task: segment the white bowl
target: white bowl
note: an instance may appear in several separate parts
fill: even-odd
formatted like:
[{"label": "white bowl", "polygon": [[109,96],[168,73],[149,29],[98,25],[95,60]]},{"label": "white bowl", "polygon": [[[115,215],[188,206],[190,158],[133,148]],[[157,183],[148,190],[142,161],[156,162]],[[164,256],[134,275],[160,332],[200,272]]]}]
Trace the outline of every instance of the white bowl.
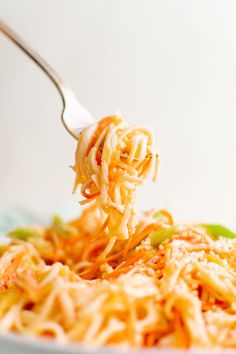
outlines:
[{"label": "white bowl", "polygon": [[88,347],[78,344],[74,344],[62,345],[57,343],[50,340],[35,338],[31,338],[19,335],[13,334],[0,334],[0,353],[3,354],[123,354],[170,354],[236,354],[236,350],[232,350],[216,348],[212,349],[203,349],[195,348],[185,351],[186,350],[168,349],[160,349],[156,348],[150,349],[142,349],[138,350],[134,349],[127,349],[115,347],[100,348]]}]

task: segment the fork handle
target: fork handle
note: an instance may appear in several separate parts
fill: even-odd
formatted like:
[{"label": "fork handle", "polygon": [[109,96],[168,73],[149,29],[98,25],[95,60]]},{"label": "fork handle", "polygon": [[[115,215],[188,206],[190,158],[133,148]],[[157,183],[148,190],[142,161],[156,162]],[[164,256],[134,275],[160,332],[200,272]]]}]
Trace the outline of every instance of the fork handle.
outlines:
[{"label": "fork handle", "polygon": [[60,77],[46,61],[31,47],[15,32],[6,24],[1,20],[0,21],[0,31],[16,44],[19,48],[33,60],[44,72],[51,80],[59,92],[63,102],[63,106],[65,106],[65,96],[64,98],[65,85],[63,81]]}]

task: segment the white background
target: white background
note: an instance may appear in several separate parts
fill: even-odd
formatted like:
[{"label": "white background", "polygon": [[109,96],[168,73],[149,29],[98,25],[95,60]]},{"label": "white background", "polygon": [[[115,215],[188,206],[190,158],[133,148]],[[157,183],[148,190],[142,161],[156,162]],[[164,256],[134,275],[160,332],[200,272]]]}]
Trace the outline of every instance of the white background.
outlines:
[{"label": "white background", "polygon": [[[179,221],[202,221],[217,222],[236,227],[235,189],[236,173],[236,1],[223,0],[175,0],[0,0],[0,16],[40,52],[72,87],[80,100],[92,113],[96,119],[121,109],[131,124],[145,124],[155,131],[160,159],[159,184],[148,183],[139,194],[139,207],[144,210],[154,206],[169,208]],[[73,163],[75,143],[64,129],[60,121],[61,102],[57,93],[46,77],[13,45],[0,34],[0,203],[23,207],[34,212],[46,214],[67,209],[73,214],[79,213],[78,196],[72,196],[73,172],[68,166]]]}]

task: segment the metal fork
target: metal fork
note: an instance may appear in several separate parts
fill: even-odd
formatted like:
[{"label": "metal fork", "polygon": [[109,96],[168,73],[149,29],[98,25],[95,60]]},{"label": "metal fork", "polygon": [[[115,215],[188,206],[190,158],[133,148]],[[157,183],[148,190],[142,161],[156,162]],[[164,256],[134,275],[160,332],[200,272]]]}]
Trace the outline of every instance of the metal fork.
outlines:
[{"label": "metal fork", "polygon": [[50,79],[53,83],[57,89],[61,97],[63,106],[61,117],[64,126],[69,133],[77,140],[82,128],[94,122],[93,121],[92,117],[88,111],[79,103],[76,97],[72,91],[63,81],[60,77],[44,59],[34,50],[16,33],[7,25],[2,21],[0,19],[0,31],[3,33],[11,40],[26,54],[39,66]]}]

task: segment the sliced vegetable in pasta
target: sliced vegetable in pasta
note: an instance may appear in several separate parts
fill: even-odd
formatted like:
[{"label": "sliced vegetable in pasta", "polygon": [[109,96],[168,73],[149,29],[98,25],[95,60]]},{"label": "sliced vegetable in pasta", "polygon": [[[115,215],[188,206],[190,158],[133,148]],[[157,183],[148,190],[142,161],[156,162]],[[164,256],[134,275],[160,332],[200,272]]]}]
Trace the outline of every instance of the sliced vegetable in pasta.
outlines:
[{"label": "sliced vegetable in pasta", "polygon": [[211,234],[217,237],[223,236],[222,237],[233,239],[236,238],[236,233],[235,233],[226,227],[218,224],[203,224],[202,226]]}]

